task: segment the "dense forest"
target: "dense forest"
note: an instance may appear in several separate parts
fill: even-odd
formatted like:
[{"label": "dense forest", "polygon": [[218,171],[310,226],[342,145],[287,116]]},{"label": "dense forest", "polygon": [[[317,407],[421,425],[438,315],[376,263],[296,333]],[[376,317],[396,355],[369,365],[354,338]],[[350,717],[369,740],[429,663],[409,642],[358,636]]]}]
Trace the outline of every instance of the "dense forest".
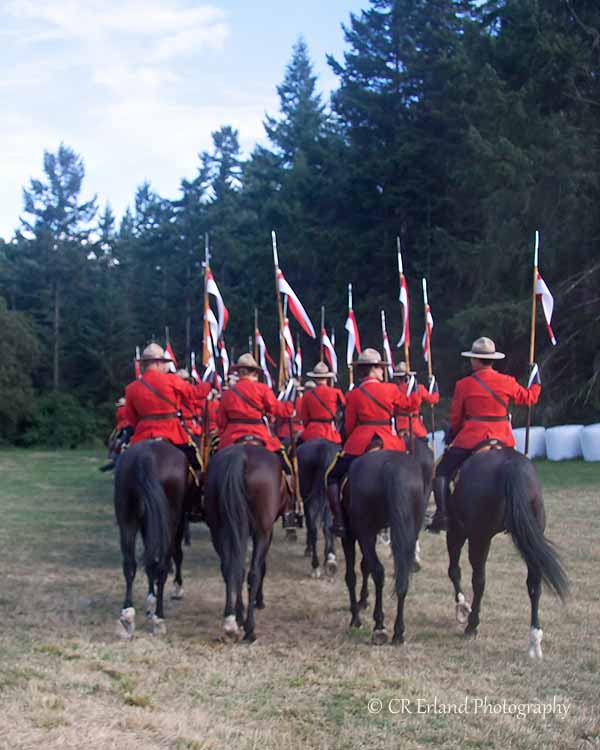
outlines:
[{"label": "dense forest", "polygon": [[[256,305],[267,346],[276,351],[277,329],[270,231],[277,230],[281,266],[318,328],[321,304],[326,306],[326,325],[336,331],[339,362],[345,362],[346,285],[354,284],[354,306],[363,344],[381,349],[380,309],[386,310],[390,337],[398,338],[401,326],[395,237],[400,236],[411,302],[412,360],[424,372],[420,344],[424,319],[420,279],[426,276],[435,325],[432,340],[433,364],[443,395],[450,396],[454,381],[466,370],[458,353],[480,335],[489,335],[508,356],[502,368],[523,380],[527,377],[534,233],[540,229],[540,268],[555,298],[553,326],[559,343],[552,348],[539,315],[536,347],[544,389],[535,422],[598,421],[600,408],[600,5],[594,0],[365,0],[366,9],[346,22],[344,59],[328,59],[339,83],[328,102],[320,94],[306,42],[298,39],[278,90],[280,109],[265,118],[266,141],[243,159],[236,130],[226,124],[212,135],[212,150],[200,154],[195,179],[182,181],[177,200],[165,200],[148,184],[140,185],[118,226],[110,207],[81,200],[85,157],[64,144],[44,154],[40,175],[25,186],[23,211],[11,242],[0,242],[0,316],[5,343],[0,378],[0,440],[25,444],[77,444],[108,428],[115,399],[133,376],[133,350],[154,338],[163,344],[166,325],[180,362],[201,349],[204,234],[210,233],[213,272],[231,314],[225,343],[236,356],[246,349]],[[318,343],[301,335],[306,364],[318,359]]]}]

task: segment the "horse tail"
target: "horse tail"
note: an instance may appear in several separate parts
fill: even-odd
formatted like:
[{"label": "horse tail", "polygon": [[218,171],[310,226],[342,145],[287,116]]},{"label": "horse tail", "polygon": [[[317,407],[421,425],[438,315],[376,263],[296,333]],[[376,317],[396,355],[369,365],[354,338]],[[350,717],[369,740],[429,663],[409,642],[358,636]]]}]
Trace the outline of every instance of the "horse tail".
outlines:
[{"label": "horse tail", "polygon": [[248,501],[245,482],[246,454],[241,446],[237,446],[229,451],[223,477],[217,487],[219,507],[223,514],[225,521],[225,533],[222,538],[222,551],[227,568],[240,572],[244,569],[249,528]]},{"label": "horse tail", "polygon": [[387,513],[390,520],[390,534],[395,570],[395,590],[398,595],[406,593],[415,553],[416,539],[414,532],[414,524],[410,511],[410,506],[406,480],[402,475],[402,467],[395,462],[389,461],[384,464],[383,470],[384,494]]},{"label": "horse tail", "polygon": [[142,511],[142,525],[144,537],[144,559],[146,571],[150,577],[155,578],[161,573],[165,572],[169,564],[171,541],[171,526],[169,516],[168,501],[157,475],[155,457],[151,452],[143,452],[136,463],[136,482],[138,495],[143,504]]},{"label": "horse tail", "polygon": [[564,601],[569,591],[568,577],[555,547],[545,536],[542,528],[531,507],[532,488],[537,488],[537,480],[533,467],[529,462],[512,460],[505,465],[505,526],[518,550],[528,567],[538,571],[546,584]]}]

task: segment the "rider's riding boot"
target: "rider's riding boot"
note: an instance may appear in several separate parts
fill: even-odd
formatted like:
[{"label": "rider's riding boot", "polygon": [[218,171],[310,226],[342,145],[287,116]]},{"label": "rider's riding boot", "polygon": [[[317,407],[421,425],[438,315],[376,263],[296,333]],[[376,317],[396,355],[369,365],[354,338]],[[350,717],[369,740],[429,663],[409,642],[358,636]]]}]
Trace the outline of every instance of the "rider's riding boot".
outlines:
[{"label": "rider's riding boot", "polygon": [[346,532],[342,514],[339,487],[338,482],[330,482],[327,486],[327,495],[331,512],[333,517],[333,523],[332,530],[335,536],[344,537]]},{"label": "rider's riding boot", "polygon": [[427,527],[427,530],[433,533],[447,530],[447,514],[446,512],[447,504],[448,482],[445,476],[439,476],[434,479],[433,486],[434,497],[436,505],[436,511],[430,523]]},{"label": "rider's riding boot", "polygon": [[200,486],[193,485],[195,486],[190,490],[188,510],[188,521],[191,523],[199,523],[205,521],[204,500],[202,489]]},{"label": "rider's riding boot", "polygon": [[107,463],[100,467],[99,468],[100,472],[105,472],[113,470],[115,468],[116,462],[112,459],[110,459]]}]

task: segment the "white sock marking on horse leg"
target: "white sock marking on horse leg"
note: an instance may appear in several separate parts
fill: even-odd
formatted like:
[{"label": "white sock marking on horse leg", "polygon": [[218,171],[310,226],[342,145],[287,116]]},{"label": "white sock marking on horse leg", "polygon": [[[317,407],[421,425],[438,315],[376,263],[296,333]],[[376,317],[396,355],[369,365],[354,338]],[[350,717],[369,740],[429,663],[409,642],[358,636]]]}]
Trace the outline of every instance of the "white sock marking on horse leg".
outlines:
[{"label": "white sock marking on horse leg", "polygon": [[228,635],[237,635],[239,631],[235,615],[229,615],[224,618],[223,627],[224,632]]},{"label": "white sock marking on horse leg", "polygon": [[414,559],[417,564],[420,564],[421,561],[420,556],[420,544],[418,540],[416,542],[415,551],[415,555]]},{"label": "white sock marking on horse leg", "polygon": [[133,607],[130,607],[122,609],[120,617],[117,623],[117,634],[124,639],[131,639],[135,630],[135,610]]},{"label": "white sock marking on horse leg", "polygon": [[457,601],[455,607],[455,614],[457,622],[462,625],[466,623],[471,612],[471,607],[466,601],[463,593],[462,592],[458,594]]},{"label": "white sock marking on horse leg", "polygon": [[177,600],[184,599],[184,589],[183,585],[179,585],[179,584],[174,582],[172,587],[171,598]]},{"label": "white sock marking on horse leg", "polygon": [[543,633],[542,628],[538,629],[531,627],[529,633],[528,654],[530,658],[534,658],[542,659],[543,657],[542,645]]},{"label": "white sock marking on horse leg", "polygon": [[155,613],[156,609],[156,597],[152,593],[148,593],[146,600],[146,616],[151,619]]},{"label": "white sock marking on horse leg", "polygon": [[320,579],[321,577],[321,571],[320,567],[317,566],[316,568],[312,568],[311,573],[311,577],[315,579]]},{"label": "white sock marking on horse leg", "polygon": [[167,627],[164,619],[159,617],[155,614],[153,614],[150,619],[151,623],[151,631],[154,636],[159,636],[166,635],[167,631]]}]

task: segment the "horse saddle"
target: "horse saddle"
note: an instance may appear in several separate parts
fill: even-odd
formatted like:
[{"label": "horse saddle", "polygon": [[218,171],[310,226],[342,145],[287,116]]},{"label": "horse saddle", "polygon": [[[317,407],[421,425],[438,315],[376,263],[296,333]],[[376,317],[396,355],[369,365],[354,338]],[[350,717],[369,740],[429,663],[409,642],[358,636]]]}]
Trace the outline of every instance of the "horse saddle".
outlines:
[{"label": "horse saddle", "polygon": [[251,445],[257,447],[265,447],[265,442],[256,436],[254,435],[245,435],[236,440],[236,444]]},{"label": "horse saddle", "polygon": [[383,450],[383,442],[379,435],[375,434],[371,439],[366,449],[366,453],[370,452],[379,451]]},{"label": "horse saddle", "polygon": [[[470,458],[471,456],[479,453],[483,453],[494,450],[501,450],[509,447],[502,440],[491,438],[482,441],[479,443],[472,449]],[[452,494],[457,485],[460,477],[462,463],[450,479],[449,487]]]}]

